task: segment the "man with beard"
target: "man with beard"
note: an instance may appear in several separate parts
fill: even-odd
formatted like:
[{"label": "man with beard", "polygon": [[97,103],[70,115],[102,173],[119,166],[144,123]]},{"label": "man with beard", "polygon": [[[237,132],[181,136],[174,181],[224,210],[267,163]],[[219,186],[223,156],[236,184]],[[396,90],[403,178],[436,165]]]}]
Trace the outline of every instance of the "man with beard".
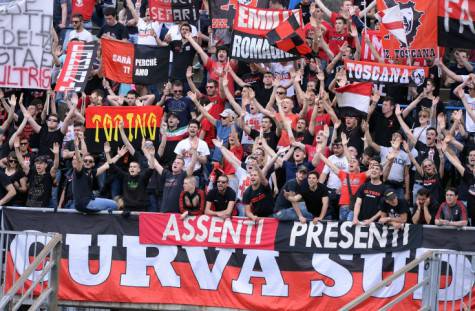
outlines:
[{"label": "man with beard", "polygon": [[[65,207],[67,208],[72,205],[73,205],[76,210],[83,212],[95,212],[105,210],[111,211],[117,209],[117,205],[115,201],[103,198],[96,198],[93,193],[94,178],[106,172],[112,163],[114,163],[127,152],[125,148],[119,149],[117,155],[112,159],[96,169],[94,167],[94,158],[90,155],[81,155],[79,148],[79,141],[77,137],[74,142],[74,155],[72,161],[73,170],[71,186],[68,190],[69,185],[66,185],[62,195],[63,202],[66,201]],[[106,142],[104,145],[104,152],[109,155],[110,152],[110,145]],[[68,196],[67,192],[72,192],[72,201],[67,202],[68,200],[63,197]]]},{"label": "man with beard", "polygon": [[236,193],[233,189],[228,186],[229,178],[225,175],[220,175],[217,180],[217,186],[209,191],[206,197],[205,215],[216,216],[223,218],[226,218],[237,215],[237,211],[238,210],[234,209],[236,201]]}]

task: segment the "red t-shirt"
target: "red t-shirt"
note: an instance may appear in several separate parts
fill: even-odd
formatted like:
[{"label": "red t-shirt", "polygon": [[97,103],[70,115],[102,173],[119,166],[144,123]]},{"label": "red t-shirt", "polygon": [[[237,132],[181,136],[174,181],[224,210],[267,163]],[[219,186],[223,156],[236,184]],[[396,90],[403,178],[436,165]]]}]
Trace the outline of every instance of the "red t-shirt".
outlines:
[{"label": "red t-shirt", "polygon": [[[224,71],[226,67],[227,63],[228,62],[222,63],[218,62],[209,57],[207,62],[205,66],[208,72],[208,80],[214,80],[219,81],[219,77],[220,73]],[[228,84],[228,88],[232,95],[233,93],[234,95],[234,85],[232,75],[228,72],[227,78],[229,82]],[[237,67],[236,63],[232,62],[231,63],[231,68],[236,71]]]},{"label": "red t-shirt", "polygon": [[[231,175],[235,174],[236,171],[234,166],[223,157],[223,168],[224,174],[229,175]],[[230,151],[235,155],[237,159],[242,160],[244,152],[242,147],[241,145],[237,145],[230,148]]]},{"label": "red t-shirt", "polygon": [[77,13],[81,14],[83,17],[84,21],[89,21],[92,17],[95,6],[96,0],[73,0],[72,3],[72,15],[76,14]]},{"label": "red t-shirt", "polygon": [[350,184],[351,190],[354,197],[361,185],[365,182],[367,177],[365,173],[348,173],[342,170],[341,169],[338,176],[341,182],[341,194],[340,198],[339,205],[350,205],[350,198],[348,188],[346,175],[349,174]]},{"label": "red t-shirt", "polygon": [[[290,145],[290,139],[288,134],[286,130],[282,128],[281,136],[278,143],[278,146],[282,146],[285,147]],[[291,126],[293,130],[295,130],[299,116],[298,114],[290,113],[285,116],[292,121]],[[279,123],[281,120],[280,114],[276,114],[276,119]]]},{"label": "red t-shirt", "polygon": [[325,34],[325,39],[330,49],[334,55],[338,54],[340,50],[340,47],[345,43],[343,42],[348,42],[348,43],[350,47],[354,47],[354,43],[352,38],[347,31],[342,32],[344,33],[339,33],[334,30],[333,28],[328,30]]},{"label": "red t-shirt", "polygon": [[[306,145],[305,144],[307,157],[309,161],[312,161],[316,151],[316,147],[311,145]],[[325,166],[325,164],[323,161],[319,161],[318,165],[315,167],[315,171],[320,175],[322,172]],[[325,157],[329,157],[330,155],[330,149],[327,147],[326,146],[323,152],[323,155],[324,153]]]},{"label": "red t-shirt", "polygon": [[[216,119],[220,119],[220,115],[224,109],[225,100],[218,95],[212,97],[208,97],[209,102],[210,100],[211,108],[207,111]],[[201,129],[206,132],[206,133],[203,139],[208,145],[208,147],[213,148],[214,146],[212,142],[212,139],[216,138],[216,130],[214,126],[204,117],[201,121]]]}]

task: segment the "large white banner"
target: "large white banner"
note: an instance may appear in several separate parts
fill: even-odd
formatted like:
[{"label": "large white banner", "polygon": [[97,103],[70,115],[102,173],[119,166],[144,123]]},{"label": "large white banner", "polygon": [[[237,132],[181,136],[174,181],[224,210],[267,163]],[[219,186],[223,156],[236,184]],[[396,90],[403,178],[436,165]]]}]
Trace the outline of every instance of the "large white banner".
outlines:
[{"label": "large white banner", "polygon": [[45,89],[49,88],[50,84],[52,61],[51,48],[52,44],[51,35],[51,29],[53,21],[53,0],[0,0],[0,87],[26,88]]}]

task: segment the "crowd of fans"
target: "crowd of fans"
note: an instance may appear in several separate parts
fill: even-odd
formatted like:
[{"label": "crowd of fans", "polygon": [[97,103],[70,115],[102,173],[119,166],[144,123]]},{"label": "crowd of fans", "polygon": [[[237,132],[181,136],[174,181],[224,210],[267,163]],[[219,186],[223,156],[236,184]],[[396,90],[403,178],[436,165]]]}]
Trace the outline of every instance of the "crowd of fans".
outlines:
[{"label": "crowd of fans", "polygon": [[[429,67],[430,73],[423,86],[375,85],[367,118],[340,115],[333,90],[349,83],[343,65],[345,59],[360,59],[361,40],[365,40],[377,61],[384,62],[364,32],[365,28],[378,29],[373,2],[369,1],[365,12],[358,1],[342,1],[339,13],[330,11],[322,0],[302,0],[298,7],[302,9],[307,39],[318,57],[282,63],[247,63],[230,59],[225,37],[211,33],[208,5],[205,0],[197,25],[160,23],[151,20],[146,0],[107,1],[81,0],[91,10],[90,14],[74,12],[71,0],[55,0],[54,69],[58,73],[65,59],[67,43],[72,40],[97,41],[107,38],[148,45],[170,47],[170,81],[165,85],[129,85],[108,80],[103,75],[99,52],[84,93],[78,94],[39,90],[3,89],[0,94],[0,205],[60,208],[74,208],[82,212],[123,209],[126,216],[130,211],[181,213],[182,217],[204,214],[225,218],[238,215],[255,220],[261,217],[273,217],[283,220],[314,221],[331,220],[350,221],[366,225],[377,222],[399,227],[406,223],[466,226],[475,218],[475,76],[473,72],[473,51],[460,50],[446,51],[446,57],[411,60]],[[124,145],[116,151],[107,142],[99,155],[87,150],[84,108],[94,106],[139,106],[159,105],[165,109],[158,141],[143,140],[140,149],[129,141],[123,123],[117,125]],[[278,0],[270,0],[270,8],[283,8],[287,5]],[[449,89],[449,95],[442,99],[443,89]]]}]

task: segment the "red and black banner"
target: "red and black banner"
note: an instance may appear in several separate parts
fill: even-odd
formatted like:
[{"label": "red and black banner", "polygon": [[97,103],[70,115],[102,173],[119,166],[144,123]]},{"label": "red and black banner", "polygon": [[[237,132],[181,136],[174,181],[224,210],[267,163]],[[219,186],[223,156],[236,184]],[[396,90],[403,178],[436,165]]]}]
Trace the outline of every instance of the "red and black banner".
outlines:
[{"label": "red and black banner", "polygon": [[387,84],[393,84],[409,86],[422,86],[425,80],[428,75],[428,67],[422,67],[388,64],[384,64],[373,62],[356,61],[350,60],[345,60],[344,63],[348,78],[350,81],[369,82]]},{"label": "red and black banner", "polygon": [[244,5],[237,5],[236,14],[234,18],[233,33],[231,41],[231,57],[237,59],[247,62],[276,62],[294,60],[301,57],[280,49],[270,43],[266,36],[270,31],[276,28],[292,15],[302,24],[301,10],[278,10],[254,8]]},{"label": "red and black banner", "polygon": [[119,126],[120,122],[124,122],[124,128],[129,140],[139,150],[143,139],[149,139],[154,142],[158,142],[159,130],[163,113],[163,108],[159,106],[130,106],[112,107],[108,106],[94,107],[86,107],[86,143],[89,151],[99,153],[103,151],[103,146],[106,141],[109,142],[114,150],[116,146],[123,144],[119,131]]},{"label": "red and black banner", "polygon": [[165,47],[157,47],[142,45],[136,45],[129,43],[115,40],[103,39],[101,40],[102,58],[104,74],[107,78],[117,82],[132,84],[132,83],[144,85],[156,84],[168,81],[169,49]]},{"label": "red and black banner", "polygon": [[238,4],[244,4],[251,7],[260,8],[267,8],[269,0],[212,0],[214,1],[209,1],[211,21],[211,25],[213,29],[228,29],[232,28],[234,18],[236,10]]},{"label": "red and black banner", "polygon": [[88,76],[92,68],[93,62],[96,58],[97,54],[97,43],[87,43],[79,41],[73,41],[68,43],[66,58],[55,86],[55,91],[60,92],[71,91],[78,92],[82,92],[87,84]]},{"label": "red and black banner", "polygon": [[314,56],[313,50],[308,44],[306,40],[305,33],[303,28],[296,17],[292,14],[289,18],[282,23],[276,28],[270,31],[266,36],[270,43],[280,49],[298,56],[305,57],[309,58]]},{"label": "red and black banner", "polygon": [[199,12],[201,5],[201,0],[183,0],[179,1],[161,0],[149,0],[150,18],[155,21],[162,22],[167,22],[171,23],[176,22],[184,22],[184,21],[192,23],[196,22],[199,18]]},{"label": "red and black banner", "polygon": [[378,224],[373,224],[369,226],[355,226],[350,222],[341,223],[335,222],[326,222],[302,224],[298,222],[281,222],[273,218],[264,218],[256,222],[243,218],[236,217],[225,219],[205,215],[188,217],[183,220],[176,214],[158,214],[142,213],[139,218],[139,225],[140,243],[146,244],[218,247],[227,248],[247,248],[294,252],[329,253],[347,254],[392,252],[418,248],[422,242],[422,226],[407,225],[400,230]]},{"label": "red and black banner", "polygon": [[426,0],[377,0],[377,10],[382,11],[398,5],[402,16],[408,46],[401,42],[382,25],[381,30],[384,50],[383,57],[386,59],[391,59],[401,64],[406,62],[409,58],[413,61],[419,61],[437,56],[437,2]]},{"label": "red and black banner", "polygon": [[[59,299],[69,301],[178,304],[253,310],[336,310],[368,290],[387,276],[421,255],[429,248],[440,248],[474,252],[475,238],[471,231],[447,230],[425,228],[417,234],[422,235],[422,247],[415,249],[385,253],[337,254],[259,249],[250,249],[196,246],[141,244],[139,238],[139,218],[134,215],[126,219],[118,215],[87,215],[72,213],[39,212],[4,208],[4,229],[18,231],[58,232],[63,235],[63,246],[60,272]],[[450,273],[439,286],[439,298],[442,307],[445,301],[458,300],[454,308],[459,310],[461,298],[467,303],[474,292],[472,286],[474,279],[471,270],[471,257],[467,256],[456,260],[442,256],[442,274]],[[376,310],[426,277],[425,265],[421,264],[376,293],[360,307]],[[6,272],[6,279],[13,279],[13,272],[17,277],[26,269],[24,263],[32,254],[32,250],[41,247],[45,242],[21,234],[6,243],[6,255],[10,264]],[[403,310],[414,310],[421,308],[422,288],[397,305]],[[306,239],[312,240],[319,232],[316,227],[314,233]],[[279,223],[279,225],[292,227],[294,223]],[[340,226],[336,223],[330,227],[337,231]],[[327,239],[335,240],[331,232]],[[355,235],[363,237],[366,233],[362,232]]]},{"label": "red and black banner", "polygon": [[454,1],[438,0],[438,45],[441,46],[454,48],[475,49],[475,1]]}]

